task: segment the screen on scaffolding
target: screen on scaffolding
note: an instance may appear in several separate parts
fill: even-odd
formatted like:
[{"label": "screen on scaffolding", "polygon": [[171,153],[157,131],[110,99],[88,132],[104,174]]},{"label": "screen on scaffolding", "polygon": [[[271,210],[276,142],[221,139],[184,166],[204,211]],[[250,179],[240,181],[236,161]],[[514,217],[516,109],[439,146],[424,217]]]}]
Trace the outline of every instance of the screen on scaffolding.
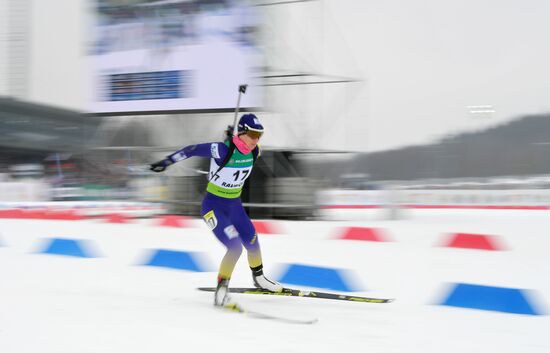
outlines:
[{"label": "screen on scaffolding", "polygon": [[263,64],[263,54],[258,43],[259,15],[256,7],[250,6],[250,1],[221,0],[217,1],[179,0],[148,1],[144,0],[97,0],[90,58],[93,71],[93,98],[89,110],[94,113],[114,113],[210,110],[234,110],[239,85],[244,84],[255,87],[242,97],[240,108],[256,108],[262,106],[262,97],[260,77]]}]

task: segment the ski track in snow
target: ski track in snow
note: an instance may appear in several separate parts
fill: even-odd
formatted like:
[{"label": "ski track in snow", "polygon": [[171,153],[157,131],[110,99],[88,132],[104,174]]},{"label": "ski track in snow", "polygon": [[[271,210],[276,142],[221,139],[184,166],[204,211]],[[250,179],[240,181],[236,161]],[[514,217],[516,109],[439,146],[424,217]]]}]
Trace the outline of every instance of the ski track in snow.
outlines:
[{"label": "ski track in snow", "polygon": [[[205,252],[204,260],[216,266],[224,251],[206,228],[172,229],[139,224],[124,225],[85,221],[72,222],[56,221],[0,220],[0,311],[0,353],[57,353],[240,352],[251,350],[266,352],[349,352],[463,353],[468,352],[530,353],[550,351],[549,315],[533,316],[464,309],[435,305],[441,298],[443,285],[447,282],[483,283],[521,288],[535,288],[536,302],[548,311],[550,300],[549,216],[514,213],[515,217],[503,217],[495,212],[484,220],[455,217],[446,218],[436,217],[397,221],[343,222],[289,222],[293,233],[261,237],[266,273],[276,275],[278,263],[304,263],[352,269],[358,283],[364,290],[357,295],[398,298],[392,304],[373,304],[310,299],[232,294],[234,300],[250,310],[297,318],[318,318],[320,322],[310,325],[300,325],[256,318],[218,310],[212,306],[212,294],[198,291],[197,287],[214,285],[215,272],[199,273],[141,266],[143,249],[166,248]],[[439,244],[442,235],[454,231],[467,231],[500,235],[509,250],[501,252],[489,252],[442,248]],[[93,240],[100,257],[82,258],[37,254],[39,241],[50,236]],[[351,224],[386,228],[392,237],[392,242],[380,243],[334,240],[330,229]],[[250,275],[243,253],[232,281],[232,286],[251,286]]]}]

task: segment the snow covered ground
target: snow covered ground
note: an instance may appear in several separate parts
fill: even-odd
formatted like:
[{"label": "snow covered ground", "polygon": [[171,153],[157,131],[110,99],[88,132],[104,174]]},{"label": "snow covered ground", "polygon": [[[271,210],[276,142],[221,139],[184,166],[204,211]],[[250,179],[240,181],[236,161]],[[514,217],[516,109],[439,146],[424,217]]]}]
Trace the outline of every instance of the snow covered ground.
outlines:
[{"label": "snow covered ground", "polygon": [[[347,269],[349,282],[360,290],[357,295],[397,298],[392,304],[375,304],[267,296],[233,295],[235,300],[251,310],[298,318],[319,318],[314,325],[299,325],[259,319],[217,310],[212,305],[212,294],[198,291],[197,287],[214,285],[217,263],[225,251],[200,221],[190,228],[158,227],[146,219],[130,224],[110,224],[99,221],[0,220],[0,353],[61,353],[235,352],[258,350],[265,352],[347,352],[351,351],[427,353],[502,352],[550,352],[550,213],[546,211],[433,211],[398,221],[328,222],[277,222],[281,234],[261,236],[266,272],[276,278],[280,276],[285,264],[302,264]],[[525,315],[438,305],[448,294],[451,283],[468,283],[522,289],[531,303],[543,315]],[[195,272],[144,266],[152,249],[175,249],[201,254],[199,262],[211,272]],[[450,248],[443,246],[455,232],[489,234],[503,251],[493,251]],[[38,253],[51,238],[78,239],[95,258],[82,258]],[[386,243],[335,239],[346,226],[377,227],[385,233]],[[237,266],[232,286],[252,285],[244,255]]]}]

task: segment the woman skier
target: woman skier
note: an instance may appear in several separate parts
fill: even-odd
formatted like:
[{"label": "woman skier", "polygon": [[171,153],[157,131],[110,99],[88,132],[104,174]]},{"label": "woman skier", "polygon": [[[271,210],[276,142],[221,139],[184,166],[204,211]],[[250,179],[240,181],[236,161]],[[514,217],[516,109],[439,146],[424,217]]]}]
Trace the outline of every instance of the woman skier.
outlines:
[{"label": "woman skier", "polygon": [[210,158],[209,179],[205,196],[202,202],[201,215],[208,226],[228,250],[220,263],[217,281],[217,286],[214,297],[214,305],[221,306],[229,305],[228,287],[231,276],[237,261],[241,255],[243,244],[247,252],[248,262],[252,272],[254,286],[274,292],[282,292],[283,288],[280,284],[265,277],[263,273],[263,267],[260,246],[255,228],[243,207],[240,197],[245,181],[250,176],[255,162],[260,155],[260,149],[258,142],[264,131],[262,124],[254,114],[245,114],[239,119],[237,136],[230,136],[226,142],[207,143],[187,146],[169,155],[161,161],[151,164],[150,169],[155,172],[162,172],[170,165],[194,156]]}]

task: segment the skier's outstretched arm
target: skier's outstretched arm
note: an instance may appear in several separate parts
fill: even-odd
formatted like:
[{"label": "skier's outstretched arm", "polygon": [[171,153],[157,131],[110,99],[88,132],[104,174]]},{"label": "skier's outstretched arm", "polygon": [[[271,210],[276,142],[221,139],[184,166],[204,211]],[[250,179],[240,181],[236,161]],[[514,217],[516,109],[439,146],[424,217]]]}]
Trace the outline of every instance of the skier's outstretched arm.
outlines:
[{"label": "skier's outstretched arm", "polygon": [[206,143],[187,146],[169,155],[163,159],[150,165],[150,170],[157,172],[163,172],[168,166],[191,157],[199,157],[214,158],[218,162],[224,159],[228,151],[226,144],[215,142],[213,143]]}]

